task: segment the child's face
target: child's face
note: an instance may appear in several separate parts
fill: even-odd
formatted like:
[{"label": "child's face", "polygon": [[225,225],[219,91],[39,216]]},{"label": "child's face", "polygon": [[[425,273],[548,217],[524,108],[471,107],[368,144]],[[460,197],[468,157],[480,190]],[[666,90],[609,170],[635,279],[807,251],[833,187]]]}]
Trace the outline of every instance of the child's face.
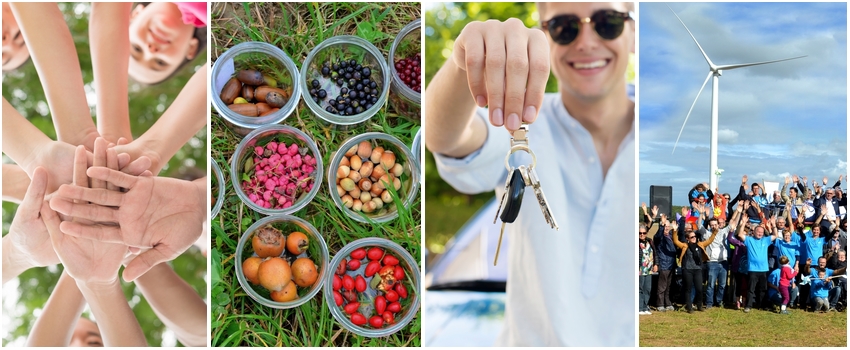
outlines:
[{"label": "child's face", "polygon": [[130,49],[129,74],[132,78],[140,82],[149,84],[162,81],[178,68],[184,60],[194,58],[199,44],[197,39],[193,38],[195,27],[184,23],[182,19],[182,15],[177,6],[171,3],[152,3],[147,6],[137,5],[133,10],[129,29]]},{"label": "child's face", "polygon": [[81,317],[77,322],[69,346],[78,347],[103,347],[103,341],[99,329],[95,323],[85,318]]},{"label": "child's face", "polygon": [[29,57],[29,53],[21,31],[18,26],[9,4],[4,2],[2,6],[2,71],[8,71],[13,70],[22,65]]}]

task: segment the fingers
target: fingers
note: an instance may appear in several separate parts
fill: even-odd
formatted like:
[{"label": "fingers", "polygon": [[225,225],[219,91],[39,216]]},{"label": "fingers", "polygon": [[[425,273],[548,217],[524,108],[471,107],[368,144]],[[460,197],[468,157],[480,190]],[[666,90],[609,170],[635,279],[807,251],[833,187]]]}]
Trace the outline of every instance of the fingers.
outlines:
[{"label": "fingers", "polygon": [[459,36],[458,41],[455,46],[455,50],[459,55],[460,65],[465,66],[470,91],[478,106],[483,107],[487,105],[487,91],[484,72],[485,62],[485,49],[482,31],[484,25],[480,22],[474,22],[467,25]]},{"label": "fingers", "polygon": [[151,165],[151,159],[145,156],[141,156],[123,167],[121,167],[121,172],[130,175],[136,176],[141,175],[145,171],[149,169]]},{"label": "fingers", "polygon": [[118,155],[118,165],[119,169],[122,169],[127,166],[130,162],[130,155],[126,153],[121,153],[119,154]]},{"label": "fingers", "polygon": [[50,202],[50,207],[54,210],[68,216],[90,220],[97,222],[118,222],[118,214],[116,209],[109,208],[94,204],[89,204],[75,203],[63,197],[53,197]]},{"label": "fingers", "polygon": [[[106,153],[107,145],[107,141],[101,137],[98,137],[95,141],[94,154],[93,167],[103,167],[107,166],[107,157]],[[103,180],[99,179],[91,179],[91,188],[106,188],[106,184]]]},{"label": "fingers", "polygon": [[73,184],[77,186],[88,188],[89,186],[89,180],[86,174],[86,170],[88,167],[88,161],[87,152],[84,146],[77,146],[75,151],[75,155],[73,169]]},{"label": "fingers", "polygon": [[[484,43],[486,48],[485,63],[485,81],[487,93],[487,99],[489,106],[490,120],[493,125],[500,126],[505,124],[504,113],[506,50],[506,46],[504,34],[498,30],[488,30],[484,33]],[[484,23],[492,27],[497,21],[492,20]]]},{"label": "fingers", "polygon": [[545,88],[550,74],[549,45],[548,40],[543,32],[538,30],[532,30],[528,39],[528,80],[524,100],[524,107],[522,115],[522,121],[526,123],[531,123],[535,121],[542,105],[545,92]]},{"label": "fingers", "polygon": [[83,225],[76,222],[64,221],[58,226],[62,232],[70,236],[71,236],[100,241],[108,243],[124,243],[119,226],[97,225]]},{"label": "fingers", "polygon": [[46,201],[41,202],[41,208],[40,212],[44,223],[49,234],[54,251],[58,251],[63,241],[64,237],[60,231],[60,220],[58,216],[50,207]]},{"label": "fingers", "polygon": [[137,181],[136,177],[122,173],[122,172],[102,167],[92,167],[87,170],[87,174],[93,179],[104,180],[102,181],[110,182],[120,187],[129,189],[133,187]]},{"label": "fingers", "polygon": [[59,196],[67,199],[84,202],[89,202],[104,206],[120,206],[123,201],[123,193],[106,189],[92,189],[66,185],[61,185],[57,192]]},{"label": "fingers", "polygon": [[130,262],[123,271],[123,277],[126,282],[130,282],[133,281],[148,271],[154,266],[162,262],[168,261],[170,258],[163,253],[163,245],[159,245],[153,249],[148,250],[142,253]]},{"label": "fingers", "polygon": [[[106,161],[107,159],[106,166],[110,169],[119,170],[118,164],[117,153],[114,148],[108,148],[106,151]],[[118,187],[111,183],[106,183],[106,187],[108,190],[117,191]]]},{"label": "fingers", "polygon": [[28,188],[20,205],[19,213],[33,218],[37,218],[40,209],[43,203],[48,181],[48,175],[46,170],[41,167],[37,167],[34,171]]},{"label": "fingers", "polygon": [[511,131],[519,129],[521,122],[521,118],[523,111],[526,89],[527,80],[529,76],[529,56],[527,50],[520,50],[516,48],[528,48],[528,37],[525,35],[516,35],[516,31],[526,29],[520,20],[512,18],[505,22],[505,45],[506,49],[505,74],[504,108],[505,124],[506,128]]}]

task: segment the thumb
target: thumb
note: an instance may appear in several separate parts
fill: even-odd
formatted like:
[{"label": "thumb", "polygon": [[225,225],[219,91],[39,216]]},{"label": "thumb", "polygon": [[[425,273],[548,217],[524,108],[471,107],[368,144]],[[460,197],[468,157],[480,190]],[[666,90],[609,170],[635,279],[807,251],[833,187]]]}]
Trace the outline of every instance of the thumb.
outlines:
[{"label": "thumb", "polygon": [[64,239],[64,235],[59,228],[60,220],[56,212],[52,210],[47,201],[42,201],[40,213],[51,240],[54,250],[58,250]]},{"label": "thumb", "polygon": [[33,213],[32,217],[36,217],[39,210],[43,205],[44,198],[48,181],[48,175],[46,170],[42,167],[37,167],[33,173],[30,184],[20,206],[22,213]]},{"label": "thumb", "polygon": [[123,272],[123,277],[126,282],[131,282],[133,281],[148,271],[154,266],[162,262],[170,260],[170,258],[164,254],[165,246],[159,243],[155,248],[145,251],[132,260],[126,267]]}]

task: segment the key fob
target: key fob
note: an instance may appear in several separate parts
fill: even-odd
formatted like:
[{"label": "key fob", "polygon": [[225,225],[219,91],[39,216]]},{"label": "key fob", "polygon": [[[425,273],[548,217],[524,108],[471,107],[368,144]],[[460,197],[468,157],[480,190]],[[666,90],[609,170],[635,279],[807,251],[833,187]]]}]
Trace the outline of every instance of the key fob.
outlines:
[{"label": "key fob", "polygon": [[507,198],[506,203],[502,212],[500,218],[503,223],[513,223],[517,217],[521,206],[524,192],[526,185],[519,169],[514,169],[511,175],[511,178],[506,193]]}]

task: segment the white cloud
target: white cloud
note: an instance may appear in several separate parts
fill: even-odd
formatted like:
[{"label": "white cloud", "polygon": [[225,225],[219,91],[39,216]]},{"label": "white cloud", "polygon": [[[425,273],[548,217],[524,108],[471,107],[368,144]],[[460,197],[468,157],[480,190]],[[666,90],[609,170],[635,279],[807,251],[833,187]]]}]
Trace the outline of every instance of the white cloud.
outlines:
[{"label": "white cloud", "polygon": [[736,143],[739,135],[739,133],[733,130],[727,129],[720,129],[718,132],[718,142],[729,143]]}]

